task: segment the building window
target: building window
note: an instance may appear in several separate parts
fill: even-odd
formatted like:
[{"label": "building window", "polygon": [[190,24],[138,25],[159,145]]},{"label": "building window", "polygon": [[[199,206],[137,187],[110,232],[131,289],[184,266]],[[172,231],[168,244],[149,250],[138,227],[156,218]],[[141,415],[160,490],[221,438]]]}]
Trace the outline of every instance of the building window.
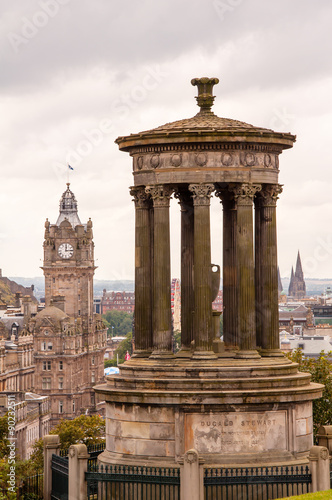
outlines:
[{"label": "building window", "polygon": [[43,377],[42,380],[42,389],[47,390],[51,389],[51,378],[49,377]]},{"label": "building window", "polygon": [[48,351],[49,350],[52,350],[53,346],[52,348],[52,344],[50,341],[47,346]]},{"label": "building window", "polygon": [[82,311],[78,310],[78,314],[80,317],[81,312]]},{"label": "building window", "polygon": [[75,400],[73,400],[72,405],[72,410],[74,414],[75,412]]},{"label": "building window", "polygon": [[91,393],[90,397],[91,405],[94,405],[95,403],[95,394],[93,393]]},{"label": "building window", "polygon": [[79,293],[78,298],[78,300],[81,300],[81,297]]},{"label": "building window", "polygon": [[62,414],[63,412],[63,401],[59,401],[59,413]]},{"label": "building window", "polygon": [[59,377],[59,389],[63,389],[63,377]]},{"label": "building window", "polygon": [[41,350],[44,351],[46,350],[46,342],[41,342]]},{"label": "building window", "polygon": [[55,278],[53,278],[53,283],[55,283]]},{"label": "building window", "polygon": [[92,361],[92,365],[96,364],[95,363],[95,358],[93,355],[92,359],[91,363]]},{"label": "building window", "polygon": [[63,362],[61,359],[59,362],[59,370],[61,370],[62,372],[63,368]]},{"label": "building window", "polygon": [[43,361],[43,370],[47,370],[50,371],[51,369],[51,361]]},{"label": "building window", "polygon": [[95,383],[95,373],[93,370],[91,377],[91,382],[94,383]]}]

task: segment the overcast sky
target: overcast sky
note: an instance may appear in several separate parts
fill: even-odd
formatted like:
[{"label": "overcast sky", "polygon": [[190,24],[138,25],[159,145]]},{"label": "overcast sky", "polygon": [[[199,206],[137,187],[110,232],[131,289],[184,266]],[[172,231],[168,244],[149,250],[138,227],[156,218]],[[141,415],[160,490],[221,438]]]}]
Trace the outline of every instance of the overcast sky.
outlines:
[{"label": "overcast sky", "polygon": [[[278,250],[281,275],[287,277],[300,249],[306,277],[332,278],[332,176],[331,145],[332,102],[331,39],[332,2],[327,0],[80,0],[1,0],[0,5],[0,161],[1,182],[0,197],[0,266],[5,276],[41,276],[42,248],[45,218],[55,224],[58,214],[60,197],[67,185],[67,161],[75,168],[70,177],[71,187],[78,201],[80,219],[85,223],[91,216],[94,226],[96,279],[132,279],[134,275],[134,207],[128,188],[133,184],[131,159],[127,153],[120,152],[114,141],[118,136],[149,129],[173,120],[191,117],[198,112],[195,101],[196,89],[189,84],[192,77],[218,77],[221,81],[215,88],[214,112],[218,115],[298,135],[294,148],[283,153],[280,158],[280,181],[285,187],[278,203]],[[172,232],[172,277],[179,277],[179,211],[177,202],[173,199],[171,212]],[[213,235],[212,261],[221,264],[221,204],[215,200],[211,206]]]}]

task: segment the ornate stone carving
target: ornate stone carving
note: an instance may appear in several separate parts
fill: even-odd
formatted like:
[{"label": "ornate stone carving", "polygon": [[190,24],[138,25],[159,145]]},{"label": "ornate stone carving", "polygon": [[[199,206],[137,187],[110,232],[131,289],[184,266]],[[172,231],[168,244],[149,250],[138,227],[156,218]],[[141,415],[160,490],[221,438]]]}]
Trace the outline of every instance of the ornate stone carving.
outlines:
[{"label": "ornate stone carving", "polygon": [[241,154],[241,163],[245,166],[251,166],[255,165],[256,161],[256,159],[255,155],[251,152],[249,152]]},{"label": "ornate stone carving", "polygon": [[262,206],[273,206],[275,207],[279,196],[282,192],[283,188],[282,189],[282,185],[276,184],[268,184],[263,186],[261,190],[257,199],[258,203]]},{"label": "ornate stone carving", "polygon": [[214,190],[215,189],[213,184],[205,184],[201,183],[203,184],[191,184],[189,185],[189,189],[193,194],[193,201],[194,205],[209,205],[210,201],[211,195]]},{"label": "ornate stone carving", "polygon": [[196,156],[196,162],[198,166],[203,167],[207,162],[207,157],[206,153],[198,153]]},{"label": "ornate stone carving", "polygon": [[151,195],[153,202],[154,207],[168,207],[169,205],[171,196],[174,190],[174,188],[168,185],[157,185],[155,186],[147,186],[145,189],[146,193]]},{"label": "ornate stone carving", "polygon": [[144,160],[143,156],[139,156],[137,159],[137,166],[138,170],[141,170],[143,167]]},{"label": "ornate stone carving", "polygon": [[231,153],[229,153],[226,152],[221,155],[221,162],[223,166],[230,166],[234,163],[233,156]]},{"label": "ornate stone carving", "polygon": [[261,191],[262,187],[260,184],[241,183],[243,184],[230,184],[228,188],[231,193],[233,193],[234,199],[238,205],[251,205],[254,197],[257,192]]},{"label": "ornate stone carving", "polygon": [[160,155],[158,154],[154,155],[153,155],[150,160],[151,167],[156,168],[159,166],[160,162]]},{"label": "ornate stone carving", "polygon": [[173,154],[171,157],[171,162],[170,160],[171,165],[175,167],[179,167],[181,165],[182,161],[182,154]]},{"label": "ornate stone carving", "polygon": [[188,450],[185,455],[184,458],[186,462],[190,464],[194,463],[198,461],[198,454],[196,450]]},{"label": "ornate stone carving", "polygon": [[150,197],[148,193],[146,193],[145,188],[144,186],[140,186],[138,187],[132,187],[130,188],[130,192],[131,196],[133,196],[136,208],[149,208],[150,202],[149,204]]},{"label": "ornate stone carving", "polygon": [[69,455],[71,458],[75,456],[76,452],[75,447],[71,446],[70,445],[69,451]]},{"label": "ornate stone carving", "polygon": [[264,166],[266,167],[270,167],[272,166],[272,162],[271,155],[267,153],[264,156]]}]

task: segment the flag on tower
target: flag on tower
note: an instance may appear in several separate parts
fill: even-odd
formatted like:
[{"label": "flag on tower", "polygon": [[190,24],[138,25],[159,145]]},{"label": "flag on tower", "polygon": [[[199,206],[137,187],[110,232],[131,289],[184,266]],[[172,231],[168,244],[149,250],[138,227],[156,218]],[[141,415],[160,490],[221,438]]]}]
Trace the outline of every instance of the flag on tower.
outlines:
[{"label": "flag on tower", "polygon": [[75,169],[68,164],[68,168],[71,170],[73,170]]}]

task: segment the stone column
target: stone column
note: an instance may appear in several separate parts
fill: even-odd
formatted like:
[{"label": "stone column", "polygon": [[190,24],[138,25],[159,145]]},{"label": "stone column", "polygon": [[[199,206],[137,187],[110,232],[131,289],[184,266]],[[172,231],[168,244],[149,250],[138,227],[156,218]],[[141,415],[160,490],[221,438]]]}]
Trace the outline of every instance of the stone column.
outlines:
[{"label": "stone column", "polygon": [[188,190],[178,190],[174,196],[179,199],[181,210],[181,348],[177,356],[181,357],[190,355],[191,347],[191,343],[194,337],[193,328],[194,302],[193,272],[194,260],[194,215],[193,200]]},{"label": "stone column", "polygon": [[259,358],[259,354],[256,350],[255,309],[254,259],[253,240],[253,196],[261,189],[261,185],[245,184],[234,184],[229,186],[229,190],[234,194],[237,210],[236,235],[237,288],[237,302],[238,342],[240,350],[237,354],[238,357],[249,358]]},{"label": "stone column", "polygon": [[52,462],[52,455],[54,454],[58,455],[60,448],[60,439],[58,435],[45,435],[44,438],[44,477],[43,498],[46,500],[51,500],[52,484],[52,470],[51,466]]},{"label": "stone column", "polygon": [[200,459],[198,453],[194,448],[186,452],[181,460],[179,461],[181,465],[180,472],[180,492],[181,500],[204,500],[204,475],[203,466],[204,460]]},{"label": "stone column", "polygon": [[282,191],[281,185],[264,185],[262,189],[255,199],[255,269],[256,291],[256,332],[257,346],[261,347],[260,354],[263,356],[277,356],[282,357],[283,355],[279,347],[279,324],[278,299],[277,245],[276,206],[278,196]]},{"label": "stone column", "polygon": [[235,312],[237,311],[237,277],[236,254],[236,234],[237,215],[236,206],[233,195],[225,188],[217,188],[216,194],[221,200],[223,207],[223,339],[225,344],[225,348],[231,349],[238,346],[238,338],[237,315]]},{"label": "stone column", "polygon": [[153,242],[152,221],[153,223],[152,205],[150,197],[145,191],[145,187],[134,187],[129,191],[134,198],[135,206],[135,350],[132,357],[146,357],[150,355],[153,349],[152,328],[152,287],[153,283],[152,262],[152,253],[151,249]]},{"label": "stone column", "polygon": [[202,359],[207,359],[216,357],[212,349],[211,336],[212,338],[212,302],[211,279],[211,255],[210,232],[210,200],[211,194],[214,189],[214,184],[190,184],[189,189],[193,194],[194,216],[194,302],[195,306],[194,315],[194,330],[195,350],[193,358]]},{"label": "stone column", "polygon": [[85,444],[78,444],[76,445],[72,445],[69,447],[68,466],[68,500],[85,500],[87,497],[87,483],[85,479],[85,473],[87,470],[88,459],[90,456],[88,452]]},{"label": "stone column", "polygon": [[171,284],[170,261],[170,240],[169,211],[170,197],[174,189],[167,185],[157,185],[152,187],[146,187],[146,192],[151,195],[153,202],[153,298],[153,346],[154,350],[151,357],[172,357],[172,336],[171,303]]},{"label": "stone column", "polygon": [[330,489],[330,465],[329,454],[328,449],[322,446],[313,446],[310,450],[309,456],[309,460],[310,470],[312,476],[311,491],[313,493],[319,491],[326,491]]}]

